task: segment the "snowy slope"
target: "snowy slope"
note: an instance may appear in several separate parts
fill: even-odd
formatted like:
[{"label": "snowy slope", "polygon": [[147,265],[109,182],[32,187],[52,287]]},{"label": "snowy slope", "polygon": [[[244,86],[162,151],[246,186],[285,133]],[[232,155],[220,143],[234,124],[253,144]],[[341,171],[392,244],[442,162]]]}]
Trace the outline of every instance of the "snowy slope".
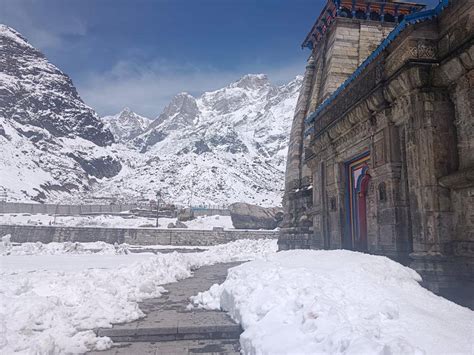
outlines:
[{"label": "snowy slope", "polygon": [[6,190],[8,200],[31,200],[55,202],[81,202],[86,197],[118,197],[122,200],[135,200],[139,198],[154,198],[156,190],[162,190],[166,202],[182,204],[228,204],[234,202],[248,202],[272,207],[281,203],[285,163],[290,127],[302,78],[298,77],[286,85],[273,86],[265,75],[248,75],[222,89],[205,93],[197,98],[185,93],[178,94],[155,120],[150,120],[127,109],[116,115],[99,119],[96,113],[81,100],[69,77],[60,71],[13,29],[0,25],[0,143],[3,149],[0,158],[0,190]]},{"label": "snowy slope", "polygon": [[146,130],[153,120],[149,118],[141,116],[132,111],[127,107],[119,113],[115,115],[102,117],[101,120],[103,121],[105,128],[108,128],[112,133],[114,137],[117,142],[125,142],[141,134]]},{"label": "snowy slope", "polygon": [[117,176],[97,186],[96,194],[135,197],[142,194],[152,199],[156,190],[162,190],[166,200],[184,204],[222,204],[242,201],[270,206],[280,205],[281,201],[285,164],[290,127],[302,78],[298,77],[286,85],[274,87],[264,74],[246,76],[224,88],[213,92],[208,92],[197,98],[185,93],[178,94],[150,126],[148,130],[125,145],[115,146],[122,161],[123,169]]},{"label": "snowy slope", "polygon": [[94,111],[85,105],[78,95],[70,79],[53,65],[14,30],[4,25],[0,25],[0,144],[2,148],[0,158],[0,189],[5,190],[10,200],[55,200],[68,193],[82,194],[89,190],[94,180],[112,176],[120,170],[120,163],[104,146],[113,142],[113,137],[110,131],[106,130]]}]

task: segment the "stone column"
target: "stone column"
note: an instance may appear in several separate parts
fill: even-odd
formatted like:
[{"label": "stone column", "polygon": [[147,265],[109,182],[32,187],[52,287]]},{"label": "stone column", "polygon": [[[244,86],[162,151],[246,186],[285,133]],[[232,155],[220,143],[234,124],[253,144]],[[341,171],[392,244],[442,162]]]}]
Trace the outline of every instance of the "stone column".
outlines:
[{"label": "stone column", "polygon": [[283,198],[284,216],[279,241],[279,248],[284,249],[303,248],[307,247],[307,242],[302,240],[309,239],[308,229],[311,223],[307,218],[305,220],[308,201],[311,197],[311,190],[307,189],[306,185],[311,181],[310,172],[304,161],[304,153],[305,141],[304,137],[305,123],[309,102],[313,88],[315,65],[314,58],[311,56],[308,61],[294,116],[290,137],[285,178],[285,193]]},{"label": "stone column", "polygon": [[453,214],[451,206],[450,191],[438,184],[438,179],[455,171],[457,167],[456,136],[453,122],[454,114],[453,105],[445,91],[434,89],[428,92],[424,92],[416,90],[410,95],[410,106],[411,116],[407,119],[405,128],[406,138],[407,171],[410,196],[410,204],[413,239],[413,252],[418,253],[432,253],[451,254],[451,244],[453,233],[452,218]]},{"label": "stone column", "polygon": [[303,147],[305,123],[304,123],[307,113],[308,102],[311,95],[315,66],[313,57],[311,56],[308,61],[302,85],[298,99],[294,117],[291,130],[287,160],[285,179],[285,192],[299,188],[302,176],[303,158]]}]

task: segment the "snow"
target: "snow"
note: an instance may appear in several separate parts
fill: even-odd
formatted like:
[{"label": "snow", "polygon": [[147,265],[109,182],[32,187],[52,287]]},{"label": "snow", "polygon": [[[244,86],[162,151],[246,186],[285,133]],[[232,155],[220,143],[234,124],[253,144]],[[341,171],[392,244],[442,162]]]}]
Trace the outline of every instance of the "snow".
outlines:
[{"label": "snow", "polygon": [[[0,137],[3,153],[0,157],[0,170],[5,171],[0,177],[0,190],[4,190],[9,201],[22,202],[34,201],[77,204],[86,198],[119,197],[120,202],[133,202],[139,199],[154,199],[156,190],[162,190],[166,202],[182,205],[226,205],[236,202],[244,202],[272,207],[281,205],[288,139],[302,77],[298,77],[282,86],[272,85],[265,75],[247,75],[223,88],[212,92],[207,92],[197,98],[185,93],[177,94],[154,121],[125,109],[119,114],[102,118],[100,123],[95,113],[81,101],[68,77],[32,48],[30,53],[16,52],[12,61],[17,71],[0,74],[0,87],[9,92],[11,110],[17,111],[22,120],[8,120],[5,113],[0,112],[0,131],[6,131]],[[101,146],[92,143],[102,136],[104,145],[110,143],[110,129],[119,143]],[[28,107],[27,112],[15,103],[21,92]],[[38,126],[49,127],[43,122],[53,122],[61,134]],[[0,41],[16,33],[10,29],[0,34]],[[98,169],[85,171],[84,160]],[[37,101],[45,105],[39,112],[35,107]],[[52,101],[59,102],[56,108],[48,105]],[[99,161],[108,161],[106,168]],[[73,117],[82,117],[79,122]]]},{"label": "snow", "polygon": [[32,48],[31,46],[18,32],[11,28],[5,25],[1,24],[0,25],[0,36],[9,38],[9,39],[13,41],[18,45]]},{"label": "snow", "polygon": [[193,297],[193,301],[196,306],[212,309],[225,309],[245,329],[240,339],[244,354],[312,354],[323,353],[358,354],[473,354],[474,312],[435,295],[419,285],[421,278],[415,271],[385,257],[340,250],[332,251],[299,251],[281,252],[270,256],[265,260],[257,260],[231,269],[225,282],[221,285],[213,285],[210,290]]},{"label": "snow", "polygon": [[[28,214],[6,213],[0,215],[0,224],[13,225],[47,225],[64,226],[87,227],[124,228],[154,227],[156,223],[156,219],[136,216],[132,217],[116,215],[102,215],[80,216],[56,216],[48,214]],[[233,229],[232,221],[230,216],[201,216],[191,221],[183,222],[189,229],[196,230],[211,230],[215,227],[219,227],[227,229]],[[159,218],[159,222],[160,228],[167,228],[169,223],[176,223],[177,218]]]},{"label": "snow", "polygon": [[[247,75],[223,88],[212,92],[207,92],[196,98],[186,93],[177,94],[145,132],[126,144],[118,144],[113,146],[121,160],[122,170],[118,175],[95,186],[93,193],[98,196],[110,195],[134,198],[140,195],[153,199],[156,189],[162,189],[165,200],[182,205],[197,204],[229,204],[235,202],[245,202],[272,207],[281,204],[288,141],[294,111],[302,78],[298,77],[285,85],[273,86],[265,75]],[[123,133],[118,133],[116,137],[121,138]]]},{"label": "snow", "polygon": [[191,221],[183,222],[187,225],[189,229],[202,230],[207,230],[207,229],[211,230],[215,227],[218,227],[226,229],[233,229],[234,227],[230,216],[200,216]]},{"label": "snow", "polygon": [[[110,327],[112,323],[119,323],[132,321],[144,316],[137,303],[145,298],[158,297],[165,291],[161,285],[192,276],[192,270],[202,266],[216,263],[263,258],[277,250],[276,240],[240,240],[240,241],[212,247],[202,253],[138,254],[121,254],[117,255],[96,253],[92,254],[83,253],[84,249],[93,249],[93,245],[78,245],[74,248],[63,246],[39,247],[29,255],[0,255],[0,276],[2,281],[0,285],[0,354],[21,353],[80,353],[95,349],[105,349],[111,345],[110,339],[102,337],[98,338],[92,330],[97,327]],[[52,250],[53,255],[43,255],[44,248]],[[23,248],[5,244],[4,248]],[[68,255],[64,254],[65,249],[69,250]],[[110,246],[106,250],[114,248]]]},{"label": "snow", "polygon": [[138,135],[144,132],[153,120],[149,118],[136,114],[127,107],[119,113],[115,115],[102,117],[101,119],[104,123],[104,127],[110,130],[117,142],[125,142],[130,139],[134,138]]}]

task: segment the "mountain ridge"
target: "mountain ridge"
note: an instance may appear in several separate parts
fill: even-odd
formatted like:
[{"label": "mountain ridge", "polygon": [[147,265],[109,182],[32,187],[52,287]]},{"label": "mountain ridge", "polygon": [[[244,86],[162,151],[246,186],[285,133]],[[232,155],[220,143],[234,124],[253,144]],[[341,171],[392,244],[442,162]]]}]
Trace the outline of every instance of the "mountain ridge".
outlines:
[{"label": "mountain ridge", "polygon": [[116,115],[101,118],[82,101],[70,78],[52,64],[13,29],[3,26],[0,29],[0,97],[4,104],[0,109],[0,143],[3,149],[0,159],[0,186],[7,192],[9,200],[26,201],[80,203],[90,197],[114,197],[123,201],[134,201],[141,198],[153,199],[157,190],[161,190],[166,201],[183,205],[194,204],[226,204],[234,202],[246,202],[275,207],[281,203],[288,138],[294,110],[302,78],[298,77],[285,85],[273,85],[265,74],[248,74],[220,89],[204,93],[196,98],[185,92],[178,93],[153,121],[126,108]]},{"label": "mountain ridge", "polygon": [[[133,166],[132,170],[126,168],[109,183],[98,186],[98,192],[105,194],[139,195],[153,198],[155,190],[162,190],[168,200],[186,205],[191,201],[204,204],[218,204],[245,201],[270,206],[279,205],[281,200],[289,132],[302,78],[298,76],[288,84],[278,86],[271,83],[265,74],[248,74],[219,90],[206,92],[196,98],[185,92],[177,94],[143,133],[126,143],[133,150],[121,153]],[[149,186],[155,184],[152,195]]]}]

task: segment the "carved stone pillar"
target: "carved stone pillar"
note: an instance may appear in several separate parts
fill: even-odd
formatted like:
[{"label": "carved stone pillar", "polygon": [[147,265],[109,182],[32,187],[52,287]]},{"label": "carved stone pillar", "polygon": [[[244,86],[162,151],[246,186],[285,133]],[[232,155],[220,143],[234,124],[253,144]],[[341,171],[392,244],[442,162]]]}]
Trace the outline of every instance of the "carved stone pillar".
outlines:
[{"label": "carved stone pillar", "polygon": [[280,250],[309,247],[310,231],[312,223],[306,214],[311,205],[312,190],[308,186],[311,181],[310,171],[304,161],[304,153],[305,145],[304,138],[305,120],[313,87],[315,70],[315,64],[312,55],[308,61],[302,86],[298,100],[290,136],[287,165],[285,179],[285,193],[283,198],[284,218],[282,223],[280,236],[278,241]]},{"label": "carved stone pillar", "polygon": [[405,137],[408,183],[409,188],[413,239],[413,252],[418,253],[433,253],[450,254],[453,231],[452,219],[453,215],[450,198],[450,190],[438,185],[438,179],[456,170],[458,165],[456,147],[456,136],[453,122],[454,114],[454,107],[446,92],[441,90],[433,90],[428,92],[414,91],[409,97],[411,116],[407,119],[405,129],[406,137]]}]

